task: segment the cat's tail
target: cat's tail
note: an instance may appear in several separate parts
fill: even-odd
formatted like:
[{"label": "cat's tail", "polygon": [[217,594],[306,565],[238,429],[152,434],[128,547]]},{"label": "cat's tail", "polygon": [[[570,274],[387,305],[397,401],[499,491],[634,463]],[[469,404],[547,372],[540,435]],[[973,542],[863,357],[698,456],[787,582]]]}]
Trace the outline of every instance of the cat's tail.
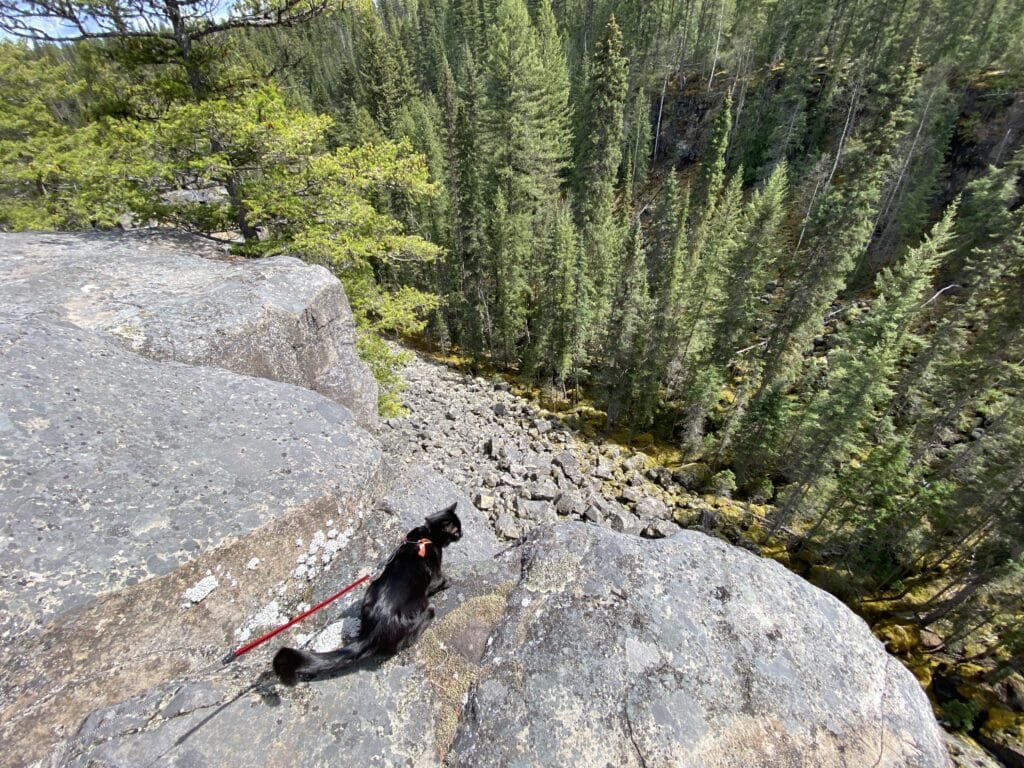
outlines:
[{"label": "cat's tail", "polygon": [[340,671],[373,654],[372,643],[365,639],[360,639],[344,647],[334,651],[323,653],[285,647],[279,648],[273,660],[273,668],[279,679],[287,685],[292,685],[301,680],[309,680]]}]

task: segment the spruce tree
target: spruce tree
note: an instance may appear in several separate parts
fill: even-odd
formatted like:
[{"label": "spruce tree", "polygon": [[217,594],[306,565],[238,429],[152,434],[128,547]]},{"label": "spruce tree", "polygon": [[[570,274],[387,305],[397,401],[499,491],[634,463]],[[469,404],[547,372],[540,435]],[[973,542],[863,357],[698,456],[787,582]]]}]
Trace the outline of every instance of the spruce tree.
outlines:
[{"label": "spruce tree", "polygon": [[769,279],[778,269],[778,260],[782,252],[781,225],[786,212],[787,166],[781,163],[768,179],[763,189],[756,192],[745,206],[739,228],[739,246],[731,254],[724,267],[724,297],[715,312],[711,332],[712,339],[708,357],[708,367],[717,371],[719,388],[727,383],[730,364],[741,377],[741,383],[733,392],[731,405],[722,426],[718,431],[716,453],[718,461],[729,446],[733,432],[746,407],[752,386],[759,380],[758,351],[763,341],[760,335],[766,331],[770,321],[771,305],[763,294]]},{"label": "spruce tree", "polygon": [[571,112],[569,104],[569,79],[563,43],[558,32],[550,0],[540,0],[535,13],[538,51],[543,77],[541,91],[538,95],[537,112],[540,119],[540,134],[538,138],[540,146],[544,188],[539,196],[546,200],[556,196],[565,179],[571,156]]},{"label": "spruce tree", "polygon": [[527,367],[536,380],[556,387],[564,393],[568,387],[576,387],[585,358],[583,343],[587,330],[589,309],[585,302],[586,297],[577,289],[583,271],[581,243],[573,221],[571,212],[566,204],[559,204],[550,220],[538,266],[538,276],[544,288],[538,292],[530,323],[531,334],[530,347],[527,353]]},{"label": "spruce tree", "polygon": [[653,379],[660,384],[666,384],[680,329],[680,308],[686,259],[686,226],[689,190],[680,191],[676,174],[671,172],[659,193],[651,227],[647,250],[653,306],[652,351],[649,362]]},{"label": "spruce tree", "polygon": [[695,450],[699,448],[703,432],[704,418],[718,399],[723,376],[720,365],[713,358],[714,332],[717,318],[727,298],[728,268],[741,241],[741,185],[742,171],[735,174],[721,198],[706,209],[707,219],[699,222],[692,240],[687,279],[683,289],[676,353],[676,360],[680,368],[674,387],[684,404],[685,415],[682,426],[682,443],[685,448]]},{"label": "spruce tree", "polygon": [[493,200],[488,255],[491,275],[495,276],[495,305],[490,313],[500,342],[499,356],[507,366],[518,359],[517,343],[527,337],[526,319],[536,276],[535,241],[539,228],[538,212],[556,201],[568,153],[568,89],[561,46],[548,5],[539,8],[540,34],[533,28],[522,0],[502,0],[488,34],[488,47],[484,78],[481,145],[490,163],[485,180]]},{"label": "spruce tree", "polygon": [[652,312],[652,304],[648,289],[647,271],[640,223],[636,219],[630,228],[627,246],[619,265],[606,338],[603,347],[606,358],[601,370],[600,380],[609,426],[624,423],[639,427],[648,426],[655,407],[650,379],[651,373],[647,363],[650,351],[649,338],[649,325]]},{"label": "spruce tree", "polygon": [[699,159],[696,179],[691,200],[691,216],[694,222],[701,220],[708,221],[724,187],[726,176],[726,156],[731,128],[731,116],[732,104],[731,97],[727,94],[714,118],[708,139]]},{"label": "spruce tree", "polygon": [[456,326],[456,340],[472,354],[494,353],[493,341],[494,331],[491,313],[493,302],[493,285],[488,264],[486,233],[485,174],[486,164],[478,128],[478,116],[484,102],[482,80],[470,51],[465,49],[461,58],[460,87],[453,141],[453,154],[449,182],[452,204],[451,258],[455,261],[456,289],[451,292],[450,305],[455,316],[450,325]]},{"label": "spruce tree", "polygon": [[800,433],[788,441],[791,448],[781,458],[782,470],[796,478],[784,494],[774,529],[786,523],[796,512],[823,506],[817,499],[828,498],[826,494],[811,492],[813,488],[832,485],[831,464],[847,462],[851,454],[870,441],[878,406],[887,404],[892,394],[892,382],[898,362],[915,330],[915,324],[936,267],[951,244],[954,207],[951,206],[928,238],[892,269],[883,269],[875,283],[878,295],[867,317],[852,325],[847,341],[830,356],[827,387],[816,394],[806,407],[807,414],[799,419]]},{"label": "spruce tree", "polygon": [[628,84],[628,63],[623,54],[621,32],[613,15],[596,46],[588,76],[580,127],[584,134],[576,143],[580,148],[575,164],[575,198],[577,221],[582,234],[586,261],[586,281],[581,287],[587,294],[592,307],[595,338],[599,338],[608,315],[613,289],[615,258],[621,236],[614,214],[616,176],[620,161],[624,103]]}]

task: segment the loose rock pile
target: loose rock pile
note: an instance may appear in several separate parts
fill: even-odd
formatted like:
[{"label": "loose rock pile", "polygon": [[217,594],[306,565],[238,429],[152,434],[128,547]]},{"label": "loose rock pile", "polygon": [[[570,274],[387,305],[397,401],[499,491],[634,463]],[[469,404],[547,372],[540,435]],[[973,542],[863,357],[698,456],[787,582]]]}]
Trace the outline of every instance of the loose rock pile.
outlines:
[{"label": "loose rock pile", "polygon": [[382,444],[394,462],[425,461],[466,493],[488,517],[498,535],[513,540],[537,526],[566,519],[586,520],[620,532],[658,538],[672,535],[681,527],[715,528],[717,509],[725,507],[742,514],[748,511],[725,498],[705,498],[693,493],[707,481],[706,466],[692,465],[675,472],[655,465],[650,458],[612,444],[597,445],[579,437],[559,419],[511,392],[507,382],[464,375],[444,366],[416,356],[403,371],[409,386],[403,395],[410,415],[386,420],[382,426]]}]

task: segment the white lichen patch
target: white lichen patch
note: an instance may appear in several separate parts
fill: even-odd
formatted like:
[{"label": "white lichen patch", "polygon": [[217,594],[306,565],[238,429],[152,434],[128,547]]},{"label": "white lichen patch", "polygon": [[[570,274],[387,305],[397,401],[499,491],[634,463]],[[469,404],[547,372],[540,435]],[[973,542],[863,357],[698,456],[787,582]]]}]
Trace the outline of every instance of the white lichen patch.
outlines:
[{"label": "white lichen patch", "polygon": [[325,652],[337,649],[344,644],[344,630],[345,620],[334,622],[326,627],[315,637],[312,647],[314,651],[321,652]]},{"label": "white lichen patch", "polygon": [[235,631],[236,638],[242,641],[249,639],[256,630],[276,627],[287,622],[289,618],[282,614],[278,601],[273,600],[258,611],[240,628]]},{"label": "white lichen patch", "polygon": [[199,603],[210,595],[218,586],[217,578],[213,574],[209,574],[191,587],[185,590],[183,607],[187,608]]}]

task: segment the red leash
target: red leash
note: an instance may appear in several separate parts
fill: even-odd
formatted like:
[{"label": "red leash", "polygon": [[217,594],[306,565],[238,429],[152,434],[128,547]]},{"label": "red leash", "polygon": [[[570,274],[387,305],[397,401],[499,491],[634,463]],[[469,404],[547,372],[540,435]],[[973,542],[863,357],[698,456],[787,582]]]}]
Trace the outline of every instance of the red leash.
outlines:
[{"label": "red leash", "polygon": [[253,649],[341,597],[365,582],[371,577],[367,574],[334,595],[326,599],[282,625],[262,636],[228,653],[223,660],[224,664],[230,663],[244,654]]}]

